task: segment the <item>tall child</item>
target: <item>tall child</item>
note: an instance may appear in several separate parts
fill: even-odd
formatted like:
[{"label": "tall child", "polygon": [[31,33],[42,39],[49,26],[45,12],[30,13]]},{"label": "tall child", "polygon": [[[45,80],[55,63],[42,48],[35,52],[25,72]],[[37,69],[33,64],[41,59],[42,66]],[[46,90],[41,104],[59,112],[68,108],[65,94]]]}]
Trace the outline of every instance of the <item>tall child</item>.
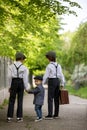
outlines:
[{"label": "tall child", "polygon": [[[58,118],[59,114],[59,92],[60,86],[64,87],[65,82],[64,75],[63,76],[61,65],[56,62],[56,53],[53,51],[49,51],[48,53],[47,51],[46,58],[48,59],[49,63],[46,68],[46,69],[45,73],[43,77],[43,84],[45,84],[48,79],[48,114],[45,118],[45,119],[49,119]],[[53,104],[54,106],[54,113],[53,110]],[[53,102],[54,100],[54,104]]]},{"label": "tall child", "polygon": [[19,122],[23,121],[23,99],[24,89],[27,90],[28,90],[28,70],[23,64],[23,63],[26,58],[24,54],[20,52],[17,52],[15,56],[16,61],[14,63],[10,65],[8,72],[8,76],[9,84],[10,88],[9,89],[10,94],[8,108],[7,117],[7,121],[10,122],[11,122],[13,117],[14,111],[14,105],[16,97],[17,94],[17,110],[16,115],[18,123]]}]

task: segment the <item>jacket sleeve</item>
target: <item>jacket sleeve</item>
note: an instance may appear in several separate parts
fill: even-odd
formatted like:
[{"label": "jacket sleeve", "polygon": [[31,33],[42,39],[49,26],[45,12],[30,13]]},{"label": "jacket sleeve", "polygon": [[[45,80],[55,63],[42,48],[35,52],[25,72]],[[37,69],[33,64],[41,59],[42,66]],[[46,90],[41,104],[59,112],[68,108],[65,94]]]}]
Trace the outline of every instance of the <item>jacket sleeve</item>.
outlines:
[{"label": "jacket sleeve", "polygon": [[29,90],[28,93],[35,94],[39,93],[40,91],[40,90],[37,86],[36,88]]}]

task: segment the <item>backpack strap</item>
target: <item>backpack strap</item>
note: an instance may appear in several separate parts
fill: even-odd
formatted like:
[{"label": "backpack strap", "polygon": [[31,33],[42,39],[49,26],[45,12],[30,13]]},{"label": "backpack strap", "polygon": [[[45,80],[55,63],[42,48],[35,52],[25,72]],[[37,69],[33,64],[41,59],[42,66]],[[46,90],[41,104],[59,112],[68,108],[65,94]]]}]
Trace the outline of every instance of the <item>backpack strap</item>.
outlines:
[{"label": "backpack strap", "polygon": [[57,77],[57,70],[58,64],[56,65],[52,63],[50,64],[53,64],[55,66],[56,70],[56,79]]},{"label": "backpack strap", "polygon": [[17,74],[17,78],[19,78],[19,75],[18,70],[22,65],[22,64],[17,67],[14,63],[15,68],[16,66]]}]

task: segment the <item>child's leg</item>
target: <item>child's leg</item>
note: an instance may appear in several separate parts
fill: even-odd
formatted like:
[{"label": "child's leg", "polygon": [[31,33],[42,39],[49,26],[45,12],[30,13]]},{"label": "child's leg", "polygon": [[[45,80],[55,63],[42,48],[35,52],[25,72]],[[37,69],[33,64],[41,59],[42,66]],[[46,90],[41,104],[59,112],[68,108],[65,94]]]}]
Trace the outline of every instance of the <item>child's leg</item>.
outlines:
[{"label": "child's leg", "polygon": [[40,105],[35,105],[35,110],[38,118],[42,118],[42,108],[41,110],[42,106]]},{"label": "child's leg", "polygon": [[7,117],[11,117],[12,118],[13,117],[14,107],[15,100],[16,96],[16,92],[15,94],[12,90],[10,93],[9,103],[8,108]]},{"label": "child's leg", "polygon": [[41,104],[39,108],[40,114],[40,118],[42,118],[42,106]]},{"label": "child's leg", "polygon": [[18,89],[17,95],[18,93],[17,102],[17,114],[16,112],[17,116],[16,114],[17,118],[22,118],[23,116],[23,100],[24,88],[20,86],[20,90]]}]

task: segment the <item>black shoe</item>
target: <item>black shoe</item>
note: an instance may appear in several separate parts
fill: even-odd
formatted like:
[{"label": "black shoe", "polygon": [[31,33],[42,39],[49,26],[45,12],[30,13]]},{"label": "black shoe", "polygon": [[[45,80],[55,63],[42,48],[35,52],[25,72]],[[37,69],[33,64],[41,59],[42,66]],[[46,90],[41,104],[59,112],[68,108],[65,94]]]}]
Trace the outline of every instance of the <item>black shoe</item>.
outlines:
[{"label": "black shoe", "polygon": [[23,118],[17,118],[17,122],[23,122]]},{"label": "black shoe", "polygon": [[12,122],[12,118],[10,117],[8,117],[7,119],[7,123],[8,121],[9,123]]},{"label": "black shoe", "polygon": [[55,119],[58,119],[60,117],[57,115],[53,115],[54,120]]},{"label": "black shoe", "polygon": [[46,118],[44,119],[51,120],[54,118],[52,116],[48,115],[44,117]]},{"label": "black shoe", "polygon": [[42,118],[38,118],[34,121],[37,122],[42,121]]}]

